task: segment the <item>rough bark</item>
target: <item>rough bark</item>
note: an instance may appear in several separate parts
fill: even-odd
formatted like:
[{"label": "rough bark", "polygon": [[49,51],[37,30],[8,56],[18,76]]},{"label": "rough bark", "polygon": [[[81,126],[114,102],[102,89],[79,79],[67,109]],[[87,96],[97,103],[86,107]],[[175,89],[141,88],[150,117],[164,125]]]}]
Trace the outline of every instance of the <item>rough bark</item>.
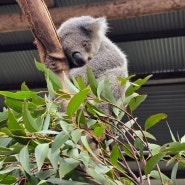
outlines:
[{"label": "rough bark", "polygon": [[63,75],[64,77],[64,72],[68,77],[69,75],[69,67],[66,59],[61,45],[57,35],[55,27],[52,21],[48,10],[44,2],[44,0],[35,1],[31,0],[16,0],[27,18],[28,21],[31,29],[35,38],[35,43],[37,46],[41,62],[43,63],[54,72],[55,72],[57,76],[58,76],[62,83],[63,87],[65,87],[64,80]]},{"label": "rough bark", "polygon": [[[162,13],[166,13],[171,11],[184,10],[185,8],[185,0],[122,0],[120,1],[108,2],[92,4],[86,4],[78,6],[74,6],[57,8],[50,9],[51,16],[55,25],[58,26],[60,25],[62,21],[64,21],[69,18],[76,16],[86,15],[90,15],[95,17],[106,16],[108,20],[113,19],[119,19],[143,16]],[[29,28],[27,20],[23,17],[25,16],[21,14],[10,14],[8,15],[0,15],[0,32],[16,31],[20,30],[24,30]]]}]

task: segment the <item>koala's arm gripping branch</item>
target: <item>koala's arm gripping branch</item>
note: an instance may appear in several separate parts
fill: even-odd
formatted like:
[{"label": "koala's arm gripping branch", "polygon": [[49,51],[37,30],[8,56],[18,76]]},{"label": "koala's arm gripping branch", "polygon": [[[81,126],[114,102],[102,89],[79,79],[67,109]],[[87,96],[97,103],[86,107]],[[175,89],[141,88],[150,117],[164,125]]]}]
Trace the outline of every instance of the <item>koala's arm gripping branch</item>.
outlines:
[{"label": "koala's arm gripping branch", "polygon": [[65,88],[64,80],[63,79],[63,75],[65,72],[66,76],[69,76],[69,66],[65,56],[61,45],[57,35],[55,27],[52,21],[48,10],[44,2],[44,0],[33,0],[16,0],[27,18],[34,36],[35,36],[35,43],[37,46],[41,62],[43,63],[54,72],[55,72],[61,81],[64,88]]}]

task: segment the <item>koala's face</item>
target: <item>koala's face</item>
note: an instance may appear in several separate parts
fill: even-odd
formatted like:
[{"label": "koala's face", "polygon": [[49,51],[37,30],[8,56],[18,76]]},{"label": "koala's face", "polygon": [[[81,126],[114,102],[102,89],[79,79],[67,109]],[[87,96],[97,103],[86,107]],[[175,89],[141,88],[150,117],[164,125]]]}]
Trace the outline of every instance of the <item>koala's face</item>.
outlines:
[{"label": "koala's face", "polygon": [[73,30],[67,33],[61,33],[60,38],[62,45],[64,51],[67,57],[71,68],[76,67],[80,67],[88,63],[92,58],[98,51],[99,47],[98,48],[98,43],[97,39],[95,39],[93,40],[91,36],[84,33],[79,29],[80,30]]},{"label": "koala's face", "polygon": [[105,18],[95,18],[88,16],[81,16],[83,17],[78,17],[72,18],[63,23],[59,29],[58,30],[58,34],[64,51],[68,59],[69,64],[71,68],[76,67],[80,67],[88,63],[94,56],[98,51],[100,47],[101,41],[101,36],[105,34],[106,26],[107,28]]}]

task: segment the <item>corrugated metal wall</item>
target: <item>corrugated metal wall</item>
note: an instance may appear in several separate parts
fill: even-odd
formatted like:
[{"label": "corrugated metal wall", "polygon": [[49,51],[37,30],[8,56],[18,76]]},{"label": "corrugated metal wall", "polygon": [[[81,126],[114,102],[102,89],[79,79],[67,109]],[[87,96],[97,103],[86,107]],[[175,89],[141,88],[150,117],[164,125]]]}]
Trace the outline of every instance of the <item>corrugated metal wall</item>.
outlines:
[{"label": "corrugated metal wall", "polygon": [[[147,99],[138,108],[134,113],[137,118],[138,116],[138,122],[143,126],[145,122],[148,117],[154,114],[161,113],[166,113],[168,116],[166,120],[159,123],[149,130],[149,132],[151,131],[157,139],[157,143],[163,144],[167,142],[171,142],[172,140],[170,136],[170,133],[167,125],[167,121],[172,130],[175,136],[177,136],[177,132],[181,138],[185,133],[185,85],[183,84],[179,85],[175,84],[171,85],[148,86],[143,87],[139,92],[139,93],[148,95]],[[178,139],[178,137],[175,138]]]}]

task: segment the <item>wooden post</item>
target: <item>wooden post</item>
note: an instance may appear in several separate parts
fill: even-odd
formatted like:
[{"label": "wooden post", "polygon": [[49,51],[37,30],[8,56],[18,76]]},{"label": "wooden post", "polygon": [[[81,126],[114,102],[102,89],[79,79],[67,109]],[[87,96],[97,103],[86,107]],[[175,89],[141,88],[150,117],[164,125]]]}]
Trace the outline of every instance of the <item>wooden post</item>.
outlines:
[{"label": "wooden post", "polygon": [[[76,6],[65,7],[55,8],[50,9],[51,16],[55,25],[58,26],[62,23],[61,22],[74,16],[89,15],[96,17],[105,16],[110,20],[115,19],[119,19],[143,16],[155,14],[164,13],[172,11],[183,10],[185,9],[185,0],[119,0],[121,1],[107,2],[84,5]],[[24,30],[29,28],[28,23],[24,16],[20,14],[10,14],[6,15],[0,15],[0,32],[16,31],[20,30]],[[33,2],[38,4],[37,0],[33,0]]]},{"label": "wooden post", "polygon": [[56,31],[55,27],[52,21],[48,10],[44,2],[44,0],[35,0],[37,1],[29,0],[17,0],[18,3],[21,8],[26,16],[30,25],[30,27],[35,37],[35,43],[37,46],[41,62],[43,63],[54,72],[55,72],[57,76],[58,76],[62,83],[63,87],[65,87],[64,80],[64,72],[69,78],[69,66],[68,64],[61,45],[58,37]]}]

